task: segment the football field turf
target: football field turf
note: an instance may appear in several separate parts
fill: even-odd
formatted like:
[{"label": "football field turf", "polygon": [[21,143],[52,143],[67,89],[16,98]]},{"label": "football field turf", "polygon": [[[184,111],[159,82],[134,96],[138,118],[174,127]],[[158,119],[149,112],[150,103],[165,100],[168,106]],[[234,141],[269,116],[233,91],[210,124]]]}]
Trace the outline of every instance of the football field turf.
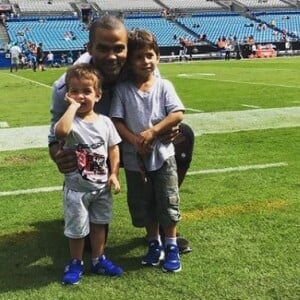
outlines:
[{"label": "football field turf", "polygon": [[89,253],[86,253],[86,274],[78,287],[67,287],[60,286],[60,279],[68,254],[67,242],[63,235],[61,193],[62,177],[49,157],[47,147],[47,130],[50,118],[49,111],[52,82],[65,70],[61,69],[49,69],[44,72],[34,72],[25,69],[13,74],[6,70],[0,71],[0,101],[1,105],[0,122],[0,179],[0,243],[1,247],[0,258],[0,299],[204,299],[300,299],[300,236],[299,232],[300,220],[300,157],[299,153],[300,137],[300,102],[299,98],[300,58],[277,58],[279,59],[228,61],[208,61],[168,64],[161,64],[159,68],[162,75],[172,81],[186,108],[185,121],[192,126],[196,135],[193,160],[187,177],[181,188],[181,205],[182,219],[178,227],[181,234],[189,240],[194,250],[190,254],[182,255],[182,272],[175,274],[165,274],[159,269],[141,268],[140,261],[146,249],[143,230],[137,229],[131,225],[126,202],[126,188],[123,171],[121,171],[122,192],[114,198],[114,220],[111,227],[106,255],[124,268],[125,276],[116,280],[89,275]]}]

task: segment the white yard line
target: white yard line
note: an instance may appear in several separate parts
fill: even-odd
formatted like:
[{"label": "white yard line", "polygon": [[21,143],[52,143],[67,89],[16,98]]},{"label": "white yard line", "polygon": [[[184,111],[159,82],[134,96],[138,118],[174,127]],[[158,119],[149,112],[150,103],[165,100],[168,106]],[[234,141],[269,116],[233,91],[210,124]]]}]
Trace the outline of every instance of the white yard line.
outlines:
[{"label": "white yard line", "polygon": [[30,194],[37,193],[50,192],[62,190],[62,186],[54,186],[52,187],[45,187],[30,189],[16,190],[12,191],[8,191],[0,192],[0,196],[10,196],[15,195]]},{"label": "white yard line", "polygon": [[251,170],[263,169],[279,167],[283,167],[289,165],[285,162],[280,162],[278,163],[261,164],[255,165],[249,165],[234,167],[229,167],[221,169],[213,169],[203,170],[188,172],[187,175],[209,174],[225,173],[230,172],[235,172]]},{"label": "white yard line", "polygon": [[[237,172],[251,170],[265,169],[270,168],[283,167],[289,165],[285,162],[281,162],[277,163],[262,164],[254,165],[249,165],[234,167],[229,167],[221,169],[211,169],[188,172],[187,175],[192,176],[192,175],[207,174],[214,174],[232,172]],[[9,196],[27,194],[39,193],[48,192],[58,191],[62,190],[62,186],[55,186],[51,187],[45,187],[30,189],[17,190],[13,191],[8,191],[0,192],[0,197],[5,196]]]},{"label": "white yard line", "polygon": [[1,74],[5,74],[12,77],[15,77],[22,80],[34,83],[34,84],[42,86],[48,88],[52,89],[52,86],[51,86],[41,83],[37,81],[36,81],[26,78],[23,77],[12,73],[3,73]]}]

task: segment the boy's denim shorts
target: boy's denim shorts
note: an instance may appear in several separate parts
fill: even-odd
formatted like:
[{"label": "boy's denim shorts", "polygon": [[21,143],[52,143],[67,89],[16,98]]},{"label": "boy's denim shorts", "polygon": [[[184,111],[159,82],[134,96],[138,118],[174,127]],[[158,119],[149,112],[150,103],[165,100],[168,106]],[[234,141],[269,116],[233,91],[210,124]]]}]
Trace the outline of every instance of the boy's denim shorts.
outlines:
[{"label": "boy's denim shorts", "polygon": [[147,182],[145,183],[140,172],[125,170],[127,185],[127,201],[132,220],[132,224],[136,227],[144,227],[151,223],[156,222],[162,225],[170,225],[179,221],[181,218],[179,210],[179,204],[180,200],[179,196],[177,170],[175,157],[173,156],[166,160],[162,167],[158,170],[145,173],[147,177]]}]

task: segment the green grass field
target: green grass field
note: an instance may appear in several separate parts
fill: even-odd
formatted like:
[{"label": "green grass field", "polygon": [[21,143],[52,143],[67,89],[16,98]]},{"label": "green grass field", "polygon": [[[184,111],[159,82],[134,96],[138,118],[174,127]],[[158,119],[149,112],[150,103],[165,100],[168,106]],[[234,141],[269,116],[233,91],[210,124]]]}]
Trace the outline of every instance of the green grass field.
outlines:
[{"label": "green grass field", "polygon": [[[59,284],[64,265],[69,258],[67,241],[63,235],[61,191],[43,192],[41,188],[61,186],[63,178],[50,158],[46,147],[20,150],[2,151],[0,146],[0,266],[0,299],[186,299],[190,300],[241,299],[300,299],[300,157],[299,153],[300,137],[300,99],[300,58],[278,58],[276,59],[229,61],[207,61],[160,65],[161,74],[173,82],[187,109],[186,121],[191,123],[197,133],[192,164],[187,177],[181,188],[181,203],[182,221],[178,224],[179,232],[191,242],[193,251],[189,254],[182,255],[182,272],[175,274],[165,274],[158,268],[141,268],[140,261],[146,250],[143,230],[134,228],[131,224],[126,202],[126,188],[123,171],[121,171],[122,192],[115,197],[114,220],[111,226],[106,255],[122,266],[125,272],[123,277],[116,279],[94,276],[89,273],[89,252],[85,253],[86,273],[79,286],[66,287]],[[49,69],[45,72],[34,72],[25,69],[13,74],[6,70],[0,71],[0,122],[7,122],[10,128],[29,126],[49,125],[49,110],[52,84],[65,69]],[[11,136],[17,146],[22,138]],[[250,125],[247,129],[242,126],[246,123]]]}]

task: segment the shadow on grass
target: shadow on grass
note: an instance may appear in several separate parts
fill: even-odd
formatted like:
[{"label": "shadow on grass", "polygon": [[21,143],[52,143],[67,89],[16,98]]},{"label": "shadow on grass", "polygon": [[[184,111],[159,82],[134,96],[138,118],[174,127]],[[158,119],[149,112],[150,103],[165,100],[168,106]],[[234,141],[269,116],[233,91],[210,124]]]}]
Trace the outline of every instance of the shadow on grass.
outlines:
[{"label": "shadow on grass", "polygon": [[[4,292],[39,288],[55,282],[59,283],[65,263],[69,260],[68,242],[63,233],[63,225],[62,220],[55,220],[47,222],[38,222],[31,225],[35,228],[30,232],[19,232],[11,235],[7,235],[0,237],[0,245],[1,249],[0,256],[0,263],[1,267],[0,272],[0,293]],[[140,257],[134,257],[130,256],[130,251],[145,244],[144,238],[133,238],[135,239],[122,241],[121,244],[114,246],[113,243],[106,249],[107,256],[114,262],[122,267],[125,272],[135,270],[140,268]],[[87,250],[84,255],[86,272],[89,273],[89,264],[90,254]]]}]

